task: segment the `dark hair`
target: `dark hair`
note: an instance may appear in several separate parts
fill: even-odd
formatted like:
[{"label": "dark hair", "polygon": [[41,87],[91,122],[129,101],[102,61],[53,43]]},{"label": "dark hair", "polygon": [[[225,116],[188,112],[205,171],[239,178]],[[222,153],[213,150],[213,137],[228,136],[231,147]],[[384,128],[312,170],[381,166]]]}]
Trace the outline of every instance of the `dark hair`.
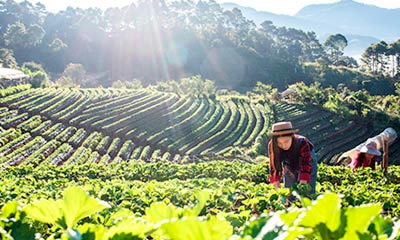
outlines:
[{"label": "dark hair", "polygon": [[282,172],[283,168],[282,167],[282,162],[280,158],[280,153],[281,151],[278,145],[277,140],[280,137],[292,137],[292,144],[290,148],[291,152],[293,150],[295,145],[297,145],[297,143],[294,136],[296,134],[292,133],[287,133],[289,134],[285,134],[276,136],[272,136],[272,148],[274,156],[274,163],[275,167],[278,172]]},{"label": "dark hair", "polygon": [[[359,166],[363,166],[362,165],[366,159],[366,153],[362,152],[360,152],[359,159],[362,161],[359,161]],[[376,159],[377,157],[376,155],[370,154],[374,156],[370,159],[373,160],[371,159]]]}]

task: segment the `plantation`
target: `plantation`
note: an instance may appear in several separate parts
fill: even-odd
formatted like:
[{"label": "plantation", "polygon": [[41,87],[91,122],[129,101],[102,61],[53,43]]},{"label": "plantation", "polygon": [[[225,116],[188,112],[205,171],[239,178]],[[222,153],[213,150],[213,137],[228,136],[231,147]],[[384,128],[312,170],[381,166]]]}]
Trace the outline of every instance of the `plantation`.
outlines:
[{"label": "plantation", "polygon": [[[58,12],[47,11],[48,4],[9,0],[0,3],[0,240],[153,240],[346,239],[400,239],[400,138],[394,140],[400,131],[400,41],[364,34],[356,29],[389,27],[395,9],[387,10],[347,0],[305,8],[293,16],[277,15],[281,21],[257,11],[257,21],[245,17],[252,8],[232,8],[215,0],[189,1],[139,0],[121,5],[123,1],[106,1],[120,7],[100,8],[101,2],[77,1],[75,6],[92,5],[89,9],[71,6]],[[390,127],[389,149],[381,159],[379,149],[360,150],[358,162],[362,167],[351,171],[342,155]],[[347,46],[362,48],[364,41],[371,41],[359,60],[344,54]],[[273,172],[280,172],[280,162],[284,165],[285,182],[290,188],[279,188]],[[270,130],[278,135],[271,160],[266,156]],[[315,178],[315,153],[308,148],[312,145],[319,159],[316,193],[310,194]],[[296,24],[312,24],[307,30],[280,23],[286,19]],[[331,21],[343,13],[348,27],[340,26],[341,21]],[[312,144],[297,136],[290,138],[297,128]],[[379,148],[387,149],[386,142],[380,134]],[[289,183],[296,178],[296,169],[300,171],[297,185]],[[56,6],[68,1],[51,1]],[[323,26],[325,33],[313,32]],[[315,16],[313,21],[301,15]],[[395,28],[381,31],[395,33]],[[374,167],[377,160],[377,171],[365,167]],[[284,1],[274,1],[275,7]],[[313,165],[309,165],[310,151]],[[376,17],[364,19],[363,15]]]},{"label": "plantation", "polygon": [[[378,124],[374,127],[363,119],[350,119],[338,116],[317,106],[301,106],[282,102],[267,104],[262,101],[244,97],[197,98],[158,91],[145,88],[141,90],[56,88],[33,89],[26,85],[1,90],[0,109],[0,165],[4,167],[25,164],[36,166],[45,163],[73,165],[87,163],[117,163],[140,159],[146,161],[162,160],[176,162],[184,162],[201,161],[207,159],[235,159],[240,158],[251,161],[260,154],[265,154],[265,136],[273,121],[290,120],[314,143],[321,162],[333,164],[339,155],[384,130]],[[398,141],[390,147],[390,160],[397,163],[400,156],[400,142]]]},{"label": "plantation", "polygon": [[[393,225],[396,218],[400,217],[399,199],[400,168],[392,166],[386,175],[369,170],[358,170],[354,172],[342,167],[328,167],[320,166],[317,189],[317,193],[334,192],[341,195],[341,201],[338,195],[326,193],[320,197],[311,209],[303,208],[310,204],[306,199],[294,203],[284,218],[284,203],[289,191],[284,189],[275,190],[268,183],[268,169],[264,163],[259,164],[219,161],[186,165],[169,163],[164,161],[151,163],[136,161],[122,164],[68,166],[42,165],[36,168],[25,166],[14,167],[1,172],[0,200],[4,203],[1,215],[0,227],[16,239],[33,239],[33,233],[40,233],[43,238],[57,238],[63,235],[73,239],[139,239],[149,235],[156,239],[163,239],[161,236],[173,239],[227,239],[233,235],[237,239],[251,239],[259,235],[269,239],[278,234],[291,233],[294,237],[302,235],[324,239],[353,239],[358,233],[369,239],[375,236],[381,239],[398,234],[399,223]],[[290,231],[277,224],[268,230],[268,222],[275,224],[278,216],[290,227],[287,217],[300,220],[312,216],[314,210],[319,214],[314,216],[315,221],[322,221],[314,226],[309,221],[302,228],[293,226]],[[323,212],[340,216],[357,222],[344,222],[334,217],[328,218]],[[13,239],[3,232],[3,239]],[[79,233],[83,238],[72,237]],[[57,203],[50,199],[62,199]],[[297,215],[306,211],[307,215]],[[323,228],[331,229],[324,232]]]},{"label": "plantation", "polygon": [[[289,208],[284,204],[291,190],[304,195],[302,188],[274,190],[268,182],[269,170],[265,161],[258,163],[255,159],[265,153],[266,133],[273,121],[290,120],[314,143],[321,162],[333,164],[338,155],[380,132],[381,122],[373,125],[362,119],[341,117],[317,106],[306,106],[282,102],[268,103],[256,96],[218,96],[214,98],[197,98],[144,88],[139,90],[58,88],[33,89],[27,84],[0,90],[0,160],[1,172],[0,203],[1,211],[0,229],[3,239],[34,239],[40,237],[47,239],[226,239],[272,238],[282,234],[294,237],[329,239],[352,239],[356,236],[398,238],[400,210],[400,168],[391,165],[387,174],[366,169],[353,172],[346,168],[320,165],[317,184],[317,196],[308,196],[317,199],[311,206],[311,200],[300,198]],[[400,155],[399,141],[390,146],[390,160],[397,163]],[[314,213],[322,211],[329,215],[337,213],[338,218],[315,217]],[[358,221],[355,228],[349,221]],[[316,221],[305,222],[310,217]]]}]

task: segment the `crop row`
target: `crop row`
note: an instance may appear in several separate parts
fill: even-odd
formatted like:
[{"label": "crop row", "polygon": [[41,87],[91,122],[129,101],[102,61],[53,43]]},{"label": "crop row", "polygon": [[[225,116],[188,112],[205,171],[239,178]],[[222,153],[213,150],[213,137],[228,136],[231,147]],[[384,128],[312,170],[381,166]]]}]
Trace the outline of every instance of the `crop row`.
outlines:
[{"label": "crop row", "polygon": [[[332,164],[336,162],[336,158],[342,153],[347,151],[355,147],[369,138],[374,136],[385,129],[374,129],[369,122],[361,119],[349,120],[336,115],[333,113],[323,110],[318,107],[307,107],[282,103],[277,103],[275,107],[276,118],[280,120],[292,121],[293,125],[300,130],[299,134],[303,135],[310,139],[313,143],[320,160],[325,163]],[[398,161],[400,153],[400,144],[397,143],[391,146],[390,157],[391,161],[394,162]]]},{"label": "crop row", "polygon": [[[250,146],[267,128],[267,118],[260,107],[247,101],[225,101],[213,100],[205,98],[199,99],[178,96],[174,94],[147,90],[130,90],[78,89],[47,88],[43,89],[28,89],[8,95],[0,100],[0,126],[5,129],[14,128],[20,128],[34,137],[41,136],[47,141],[56,139],[60,145],[68,143],[73,149],[63,152],[63,160],[51,161],[60,163],[66,161],[69,157],[78,156],[78,148],[83,147],[96,151],[100,159],[96,158],[96,163],[106,159],[111,163],[115,157],[120,156],[122,160],[127,161],[135,157],[144,159],[165,158],[175,161],[180,161],[186,154],[195,155],[224,152],[232,145],[239,146]],[[88,147],[83,143],[94,131],[102,135],[93,140],[99,143],[100,147]],[[123,145],[129,141],[134,144],[134,148],[128,153],[120,152]],[[67,140],[66,134],[72,134]],[[111,139],[102,141],[106,137]]]}]

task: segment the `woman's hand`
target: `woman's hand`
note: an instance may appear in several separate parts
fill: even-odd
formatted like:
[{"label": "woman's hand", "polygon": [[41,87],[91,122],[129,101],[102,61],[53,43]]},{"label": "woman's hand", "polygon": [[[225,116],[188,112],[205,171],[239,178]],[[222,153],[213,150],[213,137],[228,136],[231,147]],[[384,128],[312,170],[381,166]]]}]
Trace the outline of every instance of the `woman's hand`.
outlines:
[{"label": "woman's hand", "polygon": [[280,182],[278,181],[274,182],[271,184],[276,188],[280,188]]},{"label": "woman's hand", "polygon": [[300,184],[308,184],[308,182],[304,180],[300,180],[299,183]]}]

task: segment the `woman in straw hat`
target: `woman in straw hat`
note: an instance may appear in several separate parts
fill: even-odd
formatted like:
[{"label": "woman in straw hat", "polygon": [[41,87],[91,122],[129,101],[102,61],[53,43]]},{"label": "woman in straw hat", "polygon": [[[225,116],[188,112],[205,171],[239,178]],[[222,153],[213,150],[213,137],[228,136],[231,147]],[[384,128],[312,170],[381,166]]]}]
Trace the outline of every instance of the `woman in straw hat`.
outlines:
[{"label": "woman in straw hat", "polygon": [[376,164],[376,158],[377,156],[381,156],[381,152],[377,150],[377,144],[374,142],[370,142],[363,146],[360,150],[356,155],[350,164],[350,166],[353,170],[360,167],[364,168],[369,167],[373,170],[375,170]]},{"label": "woman in straw hat", "polygon": [[272,125],[272,132],[268,133],[271,138],[268,144],[268,149],[270,160],[270,183],[279,189],[281,177],[283,177],[284,187],[289,188],[295,183],[304,184],[311,184],[311,193],[314,195],[315,191],[317,168],[317,160],[313,146],[309,140],[303,136],[295,134],[299,131],[293,127],[291,122],[279,122]]}]

